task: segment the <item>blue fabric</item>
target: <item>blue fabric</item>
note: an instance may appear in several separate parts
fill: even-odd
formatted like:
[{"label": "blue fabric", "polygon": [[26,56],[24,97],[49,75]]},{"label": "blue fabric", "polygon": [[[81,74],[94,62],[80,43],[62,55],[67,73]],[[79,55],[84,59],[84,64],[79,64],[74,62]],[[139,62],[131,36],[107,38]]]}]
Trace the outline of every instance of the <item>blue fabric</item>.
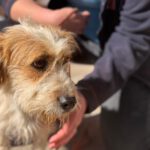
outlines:
[{"label": "blue fabric", "polygon": [[98,43],[97,32],[101,24],[101,22],[99,20],[100,4],[101,0],[69,0],[69,2],[71,6],[79,8],[80,11],[87,10],[91,13],[91,16],[90,16],[88,24],[85,30],[85,35],[88,37],[92,40]]},{"label": "blue fabric", "polygon": [[5,12],[5,15],[8,16],[10,15],[10,11],[11,7],[13,4],[15,0],[3,0],[1,1],[2,5],[2,6]]}]

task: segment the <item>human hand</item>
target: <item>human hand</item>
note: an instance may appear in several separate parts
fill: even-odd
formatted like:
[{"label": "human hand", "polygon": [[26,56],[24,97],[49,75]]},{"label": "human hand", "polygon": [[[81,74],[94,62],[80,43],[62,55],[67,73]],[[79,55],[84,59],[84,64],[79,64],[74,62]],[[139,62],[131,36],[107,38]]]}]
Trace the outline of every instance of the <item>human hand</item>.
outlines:
[{"label": "human hand", "polygon": [[79,12],[77,8],[69,7],[65,7],[60,9],[52,10],[42,7],[32,0],[18,0],[20,1],[15,1],[11,8],[10,15],[11,19],[18,21],[18,18],[24,18],[29,17],[36,22],[40,23],[41,24],[48,25],[50,24],[56,26],[60,26],[65,29],[72,32],[79,34],[83,32],[87,23],[90,13],[87,11]]},{"label": "human hand", "polygon": [[[84,30],[87,24],[88,20],[90,16],[90,13],[87,11],[79,12],[77,8],[65,7],[66,8],[59,9],[55,11],[55,19],[59,21],[59,25],[63,28],[72,32],[79,34],[83,33]],[[59,18],[56,18],[57,17]]]},{"label": "human hand", "polygon": [[77,92],[76,94],[76,98],[78,99],[79,106],[75,111],[70,114],[69,118],[66,123],[64,123],[63,127],[54,135],[49,139],[49,148],[57,148],[68,143],[75,134],[77,131],[77,129],[81,122],[85,112],[86,108],[86,101],[84,97],[81,93]]}]

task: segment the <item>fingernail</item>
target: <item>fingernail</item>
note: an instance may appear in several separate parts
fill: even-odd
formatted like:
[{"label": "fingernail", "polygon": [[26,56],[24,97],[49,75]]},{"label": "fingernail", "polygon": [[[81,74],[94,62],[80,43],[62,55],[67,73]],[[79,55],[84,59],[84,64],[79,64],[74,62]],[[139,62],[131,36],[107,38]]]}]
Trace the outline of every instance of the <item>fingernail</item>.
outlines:
[{"label": "fingernail", "polygon": [[47,146],[50,148],[55,148],[57,146],[53,143],[52,143]]}]

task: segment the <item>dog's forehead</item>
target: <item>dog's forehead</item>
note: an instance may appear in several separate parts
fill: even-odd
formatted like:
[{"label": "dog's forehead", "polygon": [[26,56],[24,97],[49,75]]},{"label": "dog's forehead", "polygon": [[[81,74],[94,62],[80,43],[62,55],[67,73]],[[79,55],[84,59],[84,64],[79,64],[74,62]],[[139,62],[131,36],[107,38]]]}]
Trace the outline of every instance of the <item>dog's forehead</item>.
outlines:
[{"label": "dog's forehead", "polygon": [[54,49],[56,49],[56,53],[59,53],[59,49],[60,51],[61,49],[71,45],[71,44],[75,44],[70,42],[74,42],[73,35],[71,32],[67,32],[63,30],[62,31],[59,27],[49,26],[44,26],[37,24],[30,24],[29,22],[29,24],[25,22],[24,21],[21,25],[22,29],[28,32],[26,33],[30,33],[31,35],[32,36],[36,38],[36,37],[44,43],[48,45],[49,46],[53,46]]},{"label": "dog's forehead", "polygon": [[22,24],[11,27],[6,30],[6,37],[8,41],[10,41],[11,44],[10,48],[12,51],[12,58],[19,61],[18,59],[14,58],[18,56],[20,60],[26,59],[26,56],[28,59],[32,59],[41,55],[51,55],[55,57],[61,56],[70,56],[71,54],[74,50],[76,45],[73,37],[71,33],[63,31],[60,29],[56,27],[48,26],[43,26],[35,24],[34,25],[26,23],[22,23]]}]

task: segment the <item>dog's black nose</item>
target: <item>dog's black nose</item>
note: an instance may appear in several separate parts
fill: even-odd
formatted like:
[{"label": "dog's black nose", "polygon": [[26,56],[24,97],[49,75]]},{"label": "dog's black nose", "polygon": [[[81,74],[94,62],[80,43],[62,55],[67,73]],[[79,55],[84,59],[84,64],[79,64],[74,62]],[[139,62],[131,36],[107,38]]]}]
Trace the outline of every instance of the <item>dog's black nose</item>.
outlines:
[{"label": "dog's black nose", "polygon": [[74,97],[65,96],[61,96],[59,99],[60,104],[64,111],[69,111],[70,110],[75,106],[76,102],[76,98]]}]

